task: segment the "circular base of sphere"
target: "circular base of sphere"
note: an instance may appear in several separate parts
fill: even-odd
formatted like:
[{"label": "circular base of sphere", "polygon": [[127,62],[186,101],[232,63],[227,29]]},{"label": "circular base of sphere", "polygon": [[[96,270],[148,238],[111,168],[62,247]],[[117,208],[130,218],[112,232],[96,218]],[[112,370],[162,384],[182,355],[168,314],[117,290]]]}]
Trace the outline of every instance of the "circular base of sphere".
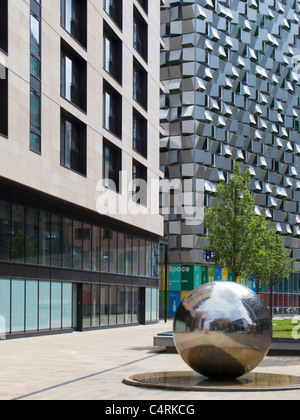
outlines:
[{"label": "circular base of sphere", "polygon": [[250,373],[238,379],[232,380],[215,380],[209,379],[194,372],[163,372],[139,374],[123,379],[123,383],[133,386],[147,388],[161,389],[179,391],[194,391],[198,392],[203,391],[226,392],[277,391],[300,390],[300,377],[295,376],[274,374],[262,373]]},{"label": "circular base of sphere", "polygon": [[175,315],[173,331],[174,342],[178,352],[187,365],[199,374],[209,378],[226,380],[238,378],[252,371],[262,362],[270,347],[272,336],[272,322],[269,311],[258,295],[248,288],[236,283],[226,282],[216,282],[203,285],[191,292],[180,305]]}]

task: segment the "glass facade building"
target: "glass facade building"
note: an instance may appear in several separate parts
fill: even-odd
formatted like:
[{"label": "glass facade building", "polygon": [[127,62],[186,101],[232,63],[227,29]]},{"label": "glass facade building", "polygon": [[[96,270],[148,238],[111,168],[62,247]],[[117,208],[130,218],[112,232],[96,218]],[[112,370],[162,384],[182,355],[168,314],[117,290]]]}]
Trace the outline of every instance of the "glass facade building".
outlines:
[{"label": "glass facade building", "polygon": [[[160,1],[110,0],[93,2],[89,0],[59,0],[55,6],[49,1],[33,0],[23,4],[18,0],[0,0],[0,337],[12,338],[27,335],[58,333],[158,322],[158,272],[159,242],[163,234],[163,219],[159,212],[159,186],[154,190],[150,182],[160,180],[159,155],[160,126],[159,121],[159,96],[161,85],[159,77],[160,47]],[[134,198],[132,184],[136,185],[140,172],[146,185],[142,203]],[[148,112],[148,101],[151,97],[151,112]],[[116,212],[115,202],[123,204]],[[107,195],[108,199],[104,206],[101,199]],[[138,36],[143,36],[142,43],[138,42]]]}]

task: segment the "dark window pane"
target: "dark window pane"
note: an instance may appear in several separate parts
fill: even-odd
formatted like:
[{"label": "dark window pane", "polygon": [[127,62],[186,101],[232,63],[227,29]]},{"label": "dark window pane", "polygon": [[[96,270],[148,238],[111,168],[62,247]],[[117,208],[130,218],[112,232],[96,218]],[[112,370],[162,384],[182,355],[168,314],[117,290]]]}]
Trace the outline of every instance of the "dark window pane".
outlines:
[{"label": "dark window pane", "polygon": [[0,200],[0,260],[3,261],[9,261],[10,259],[10,203],[6,201]]},{"label": "dark window pane", "polygon": [[89,285],[84,284],[83,287],[83,306],[82,310],[83,314],[83,328],[89,328],[91,327],[92,309],[92,285],[87,284]]},{"label": "dark window pane", "polygon": [[60,216],[52,215],[51,220],[51,265],[55,267],[61,267],[62,263],[62,219]]},{"label": "dark window pane", "polygon": [[98,227],[93,226],[92,231],[92,270],[98,272],[100,271],[100,235],[101,229]]},{"label": "dark window pane", "polygon": [[72,243],[73,233],[73,225],[72,220],[68,219],[63,219],[62,238],[62,257],[63,267],[66,268],[72,268],[72,258],[73,250],[72,252],[73,247]]},{"label": "dark window pane", "polygon": [[100,289],[100,317],[101,315],[100,321],[100,325],[103,326],[107,326],[109,323],[109,294],[108,290],[109,290],[108,286],[101,286]]},{"label": "dark window pane", "polygon": [[26,209],[26,240],[25,244],[26,248],[26,263],[33,264],[38,264],[38,255],[39,233],[39,211],[32,209]]},{"label": "dark window pane", "polygon": [[24,263],[25,251],[25,228],[24,207],[16,204],[12,204],[12,215],[11,238],[11,258],[12,262],[20,263]]}]

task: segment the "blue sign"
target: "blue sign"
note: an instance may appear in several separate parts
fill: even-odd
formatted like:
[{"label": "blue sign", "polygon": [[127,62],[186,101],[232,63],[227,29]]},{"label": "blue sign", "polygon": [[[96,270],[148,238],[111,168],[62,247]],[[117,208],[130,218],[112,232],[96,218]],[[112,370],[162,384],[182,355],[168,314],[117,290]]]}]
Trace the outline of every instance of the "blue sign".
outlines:
[{"label": "blue sign", "polygon": [[207,251],[206,250],[205,255],[206,262],[211,262],[211,261],[213,257],[214,256],[212,251]]},{"label": "blue sign", "polygon": [[222,279],[222,271],[221,267],[215,267],[215,281],[221,281]]},{"label": "blue sign", "polygon": [[171,292],[173,291],[169,292],[169,314],[167,314],[171,317],[175,316],[177,310],[181,302],[181,292]]}]

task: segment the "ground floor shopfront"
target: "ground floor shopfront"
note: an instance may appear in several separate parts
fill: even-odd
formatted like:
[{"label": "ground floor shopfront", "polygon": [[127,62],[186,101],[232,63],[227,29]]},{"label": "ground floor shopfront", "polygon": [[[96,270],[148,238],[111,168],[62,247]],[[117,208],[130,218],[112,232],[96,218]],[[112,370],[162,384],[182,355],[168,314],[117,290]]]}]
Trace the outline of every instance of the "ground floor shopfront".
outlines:
[{"label": "ground floor shopfront", "polygon": [[101,328],[157,322],[159,317],[159,285],[158,274],[159,238],[148,233],[72,205],[12,183],[4,182],[0,177],[0,336],[7,338],[28,334],[39,334]]},{"label": "ground floor shopfront", "polygon": [[27,279],[10,279],[0,278],[0,333],[2,338],[14,337],[25,334],[46,333],[54,332],[81,331],[88,329],[120,326],[152,322],[158,321],[158,289],[108,285],[90,284],[76,284],[54,281],[42,281]]}]

